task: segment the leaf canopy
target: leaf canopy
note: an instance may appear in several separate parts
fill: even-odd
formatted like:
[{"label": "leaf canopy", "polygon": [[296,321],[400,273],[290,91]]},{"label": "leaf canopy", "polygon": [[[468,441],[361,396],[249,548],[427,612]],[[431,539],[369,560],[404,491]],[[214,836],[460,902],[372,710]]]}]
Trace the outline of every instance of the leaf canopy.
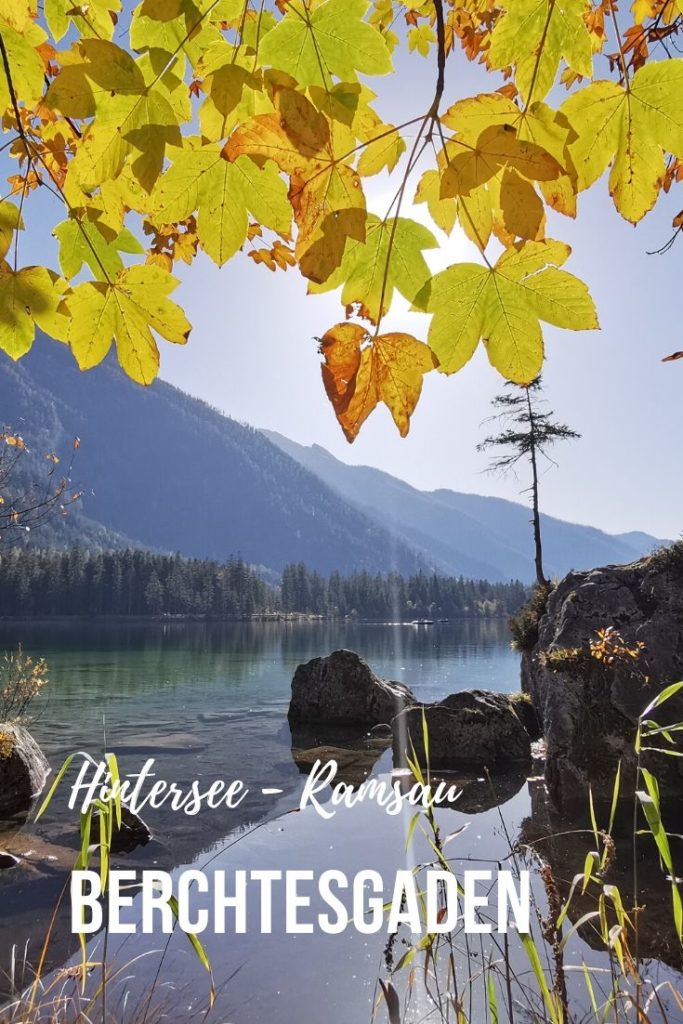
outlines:
[{"label": "leaf canopy", "polygon": [[[98,364],[114,344],[122,369],[140,384],[150,384],[159,369],[159,339],[182,345],[191,330],[185,314],[170,297],[176,288],[175,263],[193,264],[199,253],[221,267],[242,252],[272,273],[297,268],[312,295],[337,291],[349,321],[322,334],[323,381],[337,418],[350,441],[378,403],[387,405],[402,435],[407,432],[426,373],[436,366],[449,375],[465,366],[481,340],[494,367],[512,382],[528,383],[539,373],[544,354],[543,323],[579,331],[597,328],[597,315],[587,285],[563,268],[570,247],[546,237],[551,216],[581,217],[579,195],[608,173],[608,188],[619,215],[636,224],[683,180],[683,60],[674,55],[683,23],[681,0],[636,1],[630,15],[600,0],[372,0],[277,0],[268,6],[248,0],[92,0],[81,6],[64,0],[15,0],[0,7],[0,99],[7,187],[0,202],[0,348],[13,360],[28,352],[38,327],[70,348],[83,371]],[[424,341],[383,325],[399,295],[425,316]],[[44,227],[54,236],[54,265],[35,266],[22,254],[28,228],[49,249]],[[434,92],[425,110],[416,98],[411,68],[433,62]],[[434,274],[436,248],[469,245],[473,257]],[[474,95],[455,91],[471,77],[449,67],[469,61],[481,65],[486,88]],[[387,123],[378,110],[378,92],[400,98],[398,123]],[[683,213],[672,219],[678,233]]]}]

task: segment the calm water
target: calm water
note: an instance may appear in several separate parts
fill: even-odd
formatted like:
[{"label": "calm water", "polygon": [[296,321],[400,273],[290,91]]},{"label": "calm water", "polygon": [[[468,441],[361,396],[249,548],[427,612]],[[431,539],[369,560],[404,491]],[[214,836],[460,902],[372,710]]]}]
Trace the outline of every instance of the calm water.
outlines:
[{"label": "calm water", "polygon": [[[67,752],[83,748],[97,755],[104,746],[118,753],[124,772],[136,772],[148,757],[155,757],[158,776],[186,785],[193,779],[242,778],[251,792],[238,810],[204,810],[196,819],[162,809],[144,814],[156,839],[128,862],[179,870],[186,866],[215,868],[341,869],[348,874],[374,867],[388,879],[428,851],[418,840],[407,856],[404,844],[409,817],[391,818],[371,803],[341,812],[327,822],[310,810],[295,814],[304,778],[292,757],[292,747],[304,745],[300,737],[292,737],[286,718],[292,674],[299,663],[344,646],[360,652],[379,675],[407,683],[421,700],[435,700],[462,688],[519,689],[519,665],[502,622],[470,622],[425,628],[341,624],[173,624],[117,626],[0,626],[0,647],[22,644],[50,661],[50,685],[37,710],[33,731],[55,768]],[[258,908],[250,910],[247,936],[202,936],[215,970],[220,996],[212,1020],[248,1024],[277,1019],[278,1024],[362,1024],[370,1019],[387,935],[362,936],[350,928],[341,935],[285,935],[277,904],[273,935],[260,935],[255,926]],[[76,841],[71,817],[58,802],[43,825],[26,824],[22,834],[31,867],[0,873],[0,953],[7,964],[12,944],[38,946]],[[491,808],[488,787],[473,783],[461,808],[440,811],[440,825],[444,833],[467,827],[452,847],[461,864],[484,861],[492,867],[535,816],[533,791],[523,775],[499,780],[501,808]],[[204,999],[206,979],[182,935],[172,938],[163,977],[173,979],[173,992],[159,989],[175,1012],[182,1002],[187,1017]],[[130,991],[131,1006],[154,972],[163,938],[135,936],[111,941],[109,954],[120,961],[146,954],[115,999]],[[63,914],[53,962],[62,963],[73,952]],[[390,778],[392,752],[383,752],[372,769],[375,776]],[[600,962],[592,950],[579,941],[571,954],[575,961]],[[279,796],[261,794],[264,786],[282,790]],[[430,1008],[417,1006],[415,1022]],[[325,737],[309,737],[310,747]]]}]

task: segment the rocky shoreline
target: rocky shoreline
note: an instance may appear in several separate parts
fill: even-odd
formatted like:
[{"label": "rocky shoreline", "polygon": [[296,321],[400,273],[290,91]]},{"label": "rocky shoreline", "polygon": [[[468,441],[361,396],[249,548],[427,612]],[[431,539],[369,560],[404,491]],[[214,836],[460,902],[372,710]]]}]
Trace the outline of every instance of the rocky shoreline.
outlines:
[{"label": "rocky shoreline", "polygon": [[[679,544],[626,566],[612,566],[569,574],[538,604],[532,644],[521,652],[521,693],[505,694],[476,689],[458,692],[434,703],[422,704],[404,684],[382,679],[353,651],[337,651],[299,666],[293,680],[289,717],[291,726],[314,725],[360,731],[383,729],[393,748],[395,770],[405,769],[409,756],[440,771],[483,770],[498,774],[531,761],[531,744],[541,736],[544,741],[544,774],[550,799],[559,813],[576,821],[588,818],[590,796],[596,809],[610,808],[617,767],[621,776],[620,801],[630,812],[640,764],[658,779],[662,801],[676,813],[683,810],[683,758],[664,752],[669,740],[664,736],[635,753],[636,732],[644,709],[671,684],[683,679],[683,544]],[[660,705],[651,713],[661,727],[683,722],[683,690]],[[429,737],[429,758],[425,750],[423,722]]]},{"label": "rocky shoreline", "polygon": [[[683,545],[679,544],[626,566],[613,566],[569,574],[552,590],[538,622],[538,639],[530,649],[522,653],[522,686],[537,710],[547,745],[545,776],[551,800],[566,815],[585,815],[590,791],[596,805],[611,805],[614,778],[620,764],[621,793],[628,801],[639,783],[635,742],[640,715],[666,687],[683,679]],[[683,809],[683,758],[658,752],[669,744],[662,735],[641,752],[640,763],[657,777],[663,802],[671,808]],[[656,708],[649,716],[661,726],[683,722],[683,691]]]}]

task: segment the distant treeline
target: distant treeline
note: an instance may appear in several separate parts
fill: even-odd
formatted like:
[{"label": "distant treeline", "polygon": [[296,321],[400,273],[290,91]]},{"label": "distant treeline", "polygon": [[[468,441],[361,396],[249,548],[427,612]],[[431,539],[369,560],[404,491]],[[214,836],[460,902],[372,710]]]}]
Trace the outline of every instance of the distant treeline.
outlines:
[{"label": "distant treeline", "polygon": [[491,616],[515,613],[527,598],[527,588],[520,582],[501,583],[420,573],[406,577],[396,573],[378,575],[361,572],[343,576],[336,572],[325,578],[300,563],[284,567],[280,592],[281,607],[285,612],[298,611],[338,616],[357,615],[364,618],[392,621],[419,618],[447,618],[463,616]]},{"label": "distant treeline", "polygon": [[194,616],[219,619],[281,613],[300,613],[388,620],[500,615],[514,613],[526,598],[526,588],[520,582],[494,583],[420,573],[406,578],[394,573],[379,575],[358,572],[345,576],[335,573],[326,578],[300,564],[285,566],[280,587],[266,582],[239,557],[223,563],[131,550],[92,552],[77,547],[67,550],[11,549],[0,555],[0,616],[54,617],[61,616]]}]

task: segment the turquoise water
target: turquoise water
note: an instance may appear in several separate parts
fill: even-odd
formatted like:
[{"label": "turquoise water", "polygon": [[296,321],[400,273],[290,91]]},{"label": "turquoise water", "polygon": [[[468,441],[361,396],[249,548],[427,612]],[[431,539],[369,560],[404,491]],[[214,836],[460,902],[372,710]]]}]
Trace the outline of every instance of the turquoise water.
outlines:
[{"label": "turquoise water", "polygon": [[[157,776],[186,786],[191,780],[242,779],[250,792],[238,809],[205,810],[193,818],[163,808],[144,812],[155,841],[120,865],[157,866],[178,873],[185,868],[218,869],[340,869],[349,874],[375,867],[389,882],[397,870],[431,857],[425,840],[418,835],[406,853],[409,814],[391,817],[373,804],[362,804],[325,822],[312,808],[296,813],[305,778],[292,757],[292,747],[302,745],[290,732],[286,717],[292,674],[299,663],[344,646],[359,652],[379,675],[407,683],[421,700],[435,700],[462,688],[484,687],[511,692],[519,688],[519,658],[511,649],[504,622],[449,623],[432,627],[340,624],[162,624],[38,626],[1,624],[0,647],[17,645],[48,658],[51,682],[38,705],[33,731],[55,768],[69,751],[84,749],[96,755],[105,747],[118,753],[124,773],[138,771],[145,760],[154,757]],[[260,935],[252,908],[246,936],[204,934],[203,939],[214,968],[219,995],[211,1020],[244,1024],[275,1020],[282,1024],[363,1024],[371,1019],[384,963],[386,934],[363,936],[350,929],[339,935],[285,935],[282,907],[275,904],[273,934]],[[462,830],[451,846],[458,872],[465,866],[495,866],[542,811],[537,785],[522,774],[499,779],[499,806],[492,806],[488,785],[480,781],[467,791],[467,803],[438,813],[443,835]],[[58,864],[52,872],[17,869],[0,875],[0,952],[7,963],[12,945],[38,947],[65,876]],[[175,934],[169,946],[157,995],[176,1019],[190,1020],[206,1000],[206,977],[184,936]],[[110,1008],[138,1003],[154,975],[164,936],[111,936],[108,954],[118,964],[140,956],[124,983],[112,986]],[[73,817],[58,801],[42,823],[25,825],[24,834],[62,850],[75,844]],[[74,954],[65,910],[60,916],[51,964],[56,967]],[[575,967],[583,960],[604,967],[599,955],[577,939],[567,956]],[[416,995],[409,1020],[434,1020],[427,993]],[[391,781],[391,751],[379,755],[372,775]],[[467,970],[482,952],[459,950],[459,969]],[[529,969],[518,946],[509,953],[519,970]],[[94,939],[92,958],[101,953],[101,938]],[[406,951],[402,936],[396,950],[396,960]],[[384,1008],[375,1019],[385,1022]]]}]

